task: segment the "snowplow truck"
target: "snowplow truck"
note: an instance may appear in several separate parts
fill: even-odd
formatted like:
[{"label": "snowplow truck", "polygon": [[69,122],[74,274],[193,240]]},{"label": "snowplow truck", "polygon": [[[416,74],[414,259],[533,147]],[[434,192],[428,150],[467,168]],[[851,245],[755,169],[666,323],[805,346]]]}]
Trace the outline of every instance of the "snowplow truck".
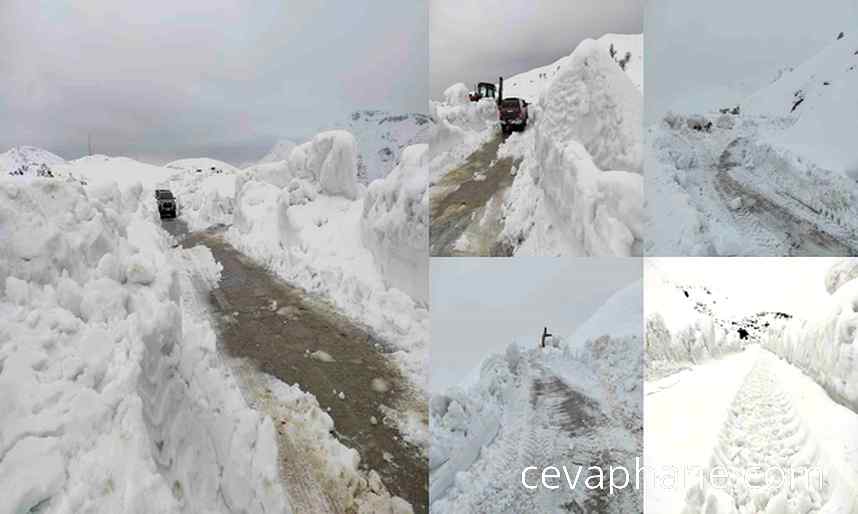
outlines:
[{"label": "snowplow truck", "polygon": [[489,83],[485,82],[481,82],[476,85],[473,91],[469,94],[469,98],[471,102],[476,102],[484,98],[495,98],[496,89],[494,84]]}]

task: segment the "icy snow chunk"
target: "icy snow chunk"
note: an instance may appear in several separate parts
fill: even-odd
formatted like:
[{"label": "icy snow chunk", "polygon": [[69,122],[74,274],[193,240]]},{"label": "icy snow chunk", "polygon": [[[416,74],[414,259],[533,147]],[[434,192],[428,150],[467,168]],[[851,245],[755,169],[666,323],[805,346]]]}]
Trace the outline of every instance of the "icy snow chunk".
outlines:
[{"label": "icy snow chunk", "polygon": [[337,396],[340,400],[344,400],[345,398],[345,394],[343,392],[339,392],[337,395]]},{"label": "icy snow chunk", "polygon": [[318,350],[311,353],[310,356],[313,359],[322,362],[330,363],[335,361],[331,355],[326,352]]},{"label": "icy snow chunk", "polygon": [[328,194],[354,199],[358,196],[357,167],[357,147],[355,139],[349,132],[342,130],[323,132],[315,136],[312,141],[310,164],[316,174],[322,191]]},{"label": "icy snow chunk", "polygon": [[445,103],[454,106],[466,104],[470,101],[468,87],[463,83],[456,83],[446,89],[443,94]]}]

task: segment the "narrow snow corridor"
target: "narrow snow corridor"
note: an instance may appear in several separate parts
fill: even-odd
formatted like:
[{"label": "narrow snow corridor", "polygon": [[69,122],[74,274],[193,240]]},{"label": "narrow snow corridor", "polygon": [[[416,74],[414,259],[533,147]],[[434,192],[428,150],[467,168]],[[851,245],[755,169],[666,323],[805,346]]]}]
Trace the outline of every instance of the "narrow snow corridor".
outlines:
[{"label": "narrow snow corridor", "polygon": [[434,192],[431,201],[430,250],[431,256],[506,256],[511,254],[511,249],[503,247],[498,243],[503,224],[499,216],[504,193],[513,183],[512,170],[515,164],[512,157],[498,158],[498,149],[506,138],[499,132],[471,154],[462,165],[447,173],[437,185],[438,191]]},{"label": "narrow snow corridor", "polygon": [[[288,384],[298,384],[301,390],[312,395],[334,420],[333,434],[342,444],[357,451],[372,494],[399,496],[412,504],[416,512],[425,512],[428,482],[424,456],[421,449],[409,443],[397,427],[403,419],[426,417],[425,404],[417,390],[401,373],[388,357],[389,348],[365,329],[348,320],[324,302],[282,282],[224,241],[218,230],[188,234],[179,220],[162,224],[187,248],[204,244],[223,267],[221,282],[208,295],[209,310],[219,335],[221,349],[236,372],[248,402],[274,418],[278,429],[281,475],[295,512],[349,512],[349,496],[362,487],[342,478],[325,477],[324,468],[330,465],[286,432],[289,416],[278,415],[278,400],[268,375]],[[372,477],[376,472],[381,483],[374,483]]]},{"label": "narrow snow corridor", "polygon": [[[817,385],[795,368],[766,350],[754,346],[741,353],[708,362],[646,384],[646,463],[649,478],[646,498],[647,510],[651,512],[723,513],[849,513],[858,512],[856,481],[858,477],[858,415],[831,400]],[[665,477],[669,470],[682,472],[669,488]]]}]

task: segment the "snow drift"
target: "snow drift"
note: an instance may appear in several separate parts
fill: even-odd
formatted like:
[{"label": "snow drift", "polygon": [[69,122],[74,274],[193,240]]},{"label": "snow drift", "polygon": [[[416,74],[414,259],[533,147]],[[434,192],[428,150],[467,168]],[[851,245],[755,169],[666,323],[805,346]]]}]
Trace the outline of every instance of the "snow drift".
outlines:
[{"label": "snow drift", "polygon": [[[213,333],[206,327],[183,323],[179,282],[165,234],[156,225],[157,214],[150,192],[137,185],[121,189],[114,184],[83,187],[59,180],[0,180],[0,284],[0,407],[3,413],[0,431],[0,493],[4,499],[0,512],[28,512],[47,509],[60,512],[288,512],[279,479],[273,423],[246,406],[234,382],[219,362]],[[209,256],[197,255],[198,264],[214,282],[219,271]]]}]

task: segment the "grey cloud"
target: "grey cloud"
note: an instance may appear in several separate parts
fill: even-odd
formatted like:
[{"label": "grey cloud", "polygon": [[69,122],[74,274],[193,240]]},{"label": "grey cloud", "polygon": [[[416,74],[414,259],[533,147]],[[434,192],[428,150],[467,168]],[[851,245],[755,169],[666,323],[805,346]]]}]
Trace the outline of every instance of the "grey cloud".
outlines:
[{"label": "grey cloud", "polygon": [[478,0],[467,2],[452,0],[430,0],[430,44],[431,94],[438,99],[446,87],[457,82],[474,83],[482,80],[495,81],[498,76],[510,76],[551,62],[570,53],[582,39],[597,38],[606,33],[641,33],[643,24],[643,0],[581,0],[567,1],[545,0]]},{"label": "grey cloud", "polygon": [[0,4],[0,76],[0,151],[15,144],[39,145],[70,159],[84,154],[90,132],[98,152],[164,161],[181,157],[205,155],[234,162],[257,158],[279,137],[302,138],[355,109],[378,108],[401,112],[425,112],[428,93],[428,10],[422,2],[337,0],[332,2],[205,0],[174,2],[168,0],[63,2],[50,3],[9,0]]}]

